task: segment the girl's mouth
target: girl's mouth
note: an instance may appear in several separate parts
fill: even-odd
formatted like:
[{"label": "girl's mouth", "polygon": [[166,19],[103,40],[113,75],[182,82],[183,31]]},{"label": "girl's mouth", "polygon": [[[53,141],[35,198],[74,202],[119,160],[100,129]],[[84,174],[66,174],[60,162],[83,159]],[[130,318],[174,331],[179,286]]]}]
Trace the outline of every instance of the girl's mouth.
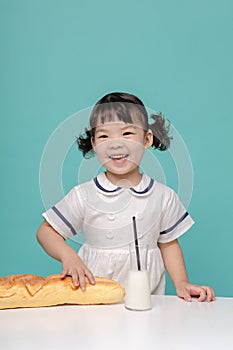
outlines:
[{"label": "girl's mouth", "polygon": [[108,157],[116,163],[121,164],[123,164],[125,162],[128,156],[128,154],[113,154],[115,155],[111,155]]}]

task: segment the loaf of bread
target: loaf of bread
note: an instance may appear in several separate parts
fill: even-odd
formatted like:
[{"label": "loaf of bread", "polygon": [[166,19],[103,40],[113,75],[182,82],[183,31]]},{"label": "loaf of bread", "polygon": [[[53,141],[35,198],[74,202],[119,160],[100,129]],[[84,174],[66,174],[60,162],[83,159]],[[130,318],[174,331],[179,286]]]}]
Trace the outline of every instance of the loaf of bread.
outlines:
[{"label": "loaf of bread", "polygon": [[86,290],[82,291],[79,287],[74,287],[71,276],[66,276],[65,278],[61,279],[60,275],[56,274],[48,276],[45,278],[31,274],[23,274],[21,275],[13,275],[4,277],[0,277],[0,309],[14,308],[41,307],[68,304],[88,305],[95,304],[108,304],[117,303],[123,300],[124,296],[124,288],[113,280],[100,277],[95,277],[95,285],[90,284],[86,278]]}]

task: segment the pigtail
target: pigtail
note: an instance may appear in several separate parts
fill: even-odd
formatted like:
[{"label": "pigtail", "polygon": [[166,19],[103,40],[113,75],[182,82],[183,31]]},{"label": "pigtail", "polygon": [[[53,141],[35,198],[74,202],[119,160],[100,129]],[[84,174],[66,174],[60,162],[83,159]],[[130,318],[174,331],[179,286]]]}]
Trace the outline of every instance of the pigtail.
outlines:
[{"label": "pigtail", "polygon": [[91,141],[93,134],[93,130],[85,129],[85,134],[78,137],[77,138],[77,142],[79,150],[81,150],[85,158],[90,158],[93,154],[94,156],[94,150],[93,150]]},{"label": "pigtail", "polygon": [[161,113],[157,114],[152,114],[151,117],[154,121],[152,124],[149,124],[149,128],[152,130],[153,134],[153,142],[152,147],[159,150],[163,151],[168,149],[170,145],[170,140],[173,138],[169,136],[170,125],[170,121],[166,126],[166,120]]}]

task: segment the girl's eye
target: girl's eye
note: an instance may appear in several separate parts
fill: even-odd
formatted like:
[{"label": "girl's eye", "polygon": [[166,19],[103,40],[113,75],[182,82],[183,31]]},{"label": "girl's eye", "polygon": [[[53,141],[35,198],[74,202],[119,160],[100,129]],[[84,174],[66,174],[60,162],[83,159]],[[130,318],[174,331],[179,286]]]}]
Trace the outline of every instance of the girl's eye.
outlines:
[{"label": "girl's eye", "polygon": [[127,131],[123,133],[123,136],[133,135],[134,133],[130,131]]},{"label": "girl's eye", "polygon": [[100,139],[104,139],[108,137],[109,136],[102,134],[104,135],[100,135],[96,138]]}]

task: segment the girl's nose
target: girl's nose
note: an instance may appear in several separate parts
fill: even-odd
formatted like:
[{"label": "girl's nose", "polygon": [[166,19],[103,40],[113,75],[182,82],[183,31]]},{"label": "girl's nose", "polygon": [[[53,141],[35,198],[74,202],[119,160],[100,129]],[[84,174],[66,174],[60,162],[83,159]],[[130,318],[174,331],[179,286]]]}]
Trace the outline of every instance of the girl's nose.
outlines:
[{"label": "girl's nose", "polygon": [[115,140],[111,140],[109,146],[109,147],[113,149],[117,149],[123,147],[123,143],[121,139],[113,139]]}]

